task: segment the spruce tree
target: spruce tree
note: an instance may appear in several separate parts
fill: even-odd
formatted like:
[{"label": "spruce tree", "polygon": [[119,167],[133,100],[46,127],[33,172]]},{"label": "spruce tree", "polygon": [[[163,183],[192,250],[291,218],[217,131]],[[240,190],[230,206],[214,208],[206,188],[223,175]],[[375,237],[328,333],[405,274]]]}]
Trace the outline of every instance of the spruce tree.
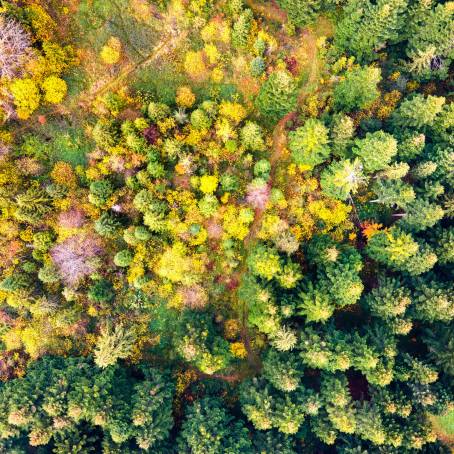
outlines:
[{"label": "spruce tree", "polygon": [[297,94],[297,87],[295,82],[291,75],[285,71],[274,71],[261,87],[258,95],[255,101],[255,105],[259,111],[264,117],[267,122],[274,123],[287,114],[296,108]]}]

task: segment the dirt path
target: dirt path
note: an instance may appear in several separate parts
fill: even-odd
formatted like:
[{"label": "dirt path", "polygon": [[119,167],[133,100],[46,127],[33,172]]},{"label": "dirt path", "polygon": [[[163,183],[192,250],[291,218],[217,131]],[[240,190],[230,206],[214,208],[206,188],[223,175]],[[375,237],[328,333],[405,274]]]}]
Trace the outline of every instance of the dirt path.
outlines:
[{"label": "dirt path", "polygon": [[246,5],[258,14],[264,17],[268,20],[274,21],[283,24],[288,21],[287,15],[278,5],[275,0],[269,0],[264,4],[257,0],[245,0]]}]

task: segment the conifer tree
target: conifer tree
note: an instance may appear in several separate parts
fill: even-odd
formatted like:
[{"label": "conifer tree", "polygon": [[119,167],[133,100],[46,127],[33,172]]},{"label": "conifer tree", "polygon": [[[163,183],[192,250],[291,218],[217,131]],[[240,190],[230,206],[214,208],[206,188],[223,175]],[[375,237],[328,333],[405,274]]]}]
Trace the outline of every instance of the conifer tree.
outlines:
[{"label": "conifer tree", "polygon": [[397,40],[400,31],[404,24],[405,13],[408,3],[406,0],[378,0],[375,4],[369,1],[357,0],[349,0],[343,11],[343,16],[336,28],[336,32],[334,40],[334,44],[339,53],[348,52],[355,56],[360,61],[370,61],[374,59],[377,51],[386,46],[386,44]]},{"label": "conifer tree", "polygon": [[426,98],[423,96],[418,94],[411,98],[407,98],[402,102],[394,113],[392,118],[396,127],[407,127],[421,129],[427,126],[432,126],[440,113],[445,103],[445,98],[430,95]]},{"label": "conifer tree", "polygon": [[363,171],[363,164],[357,159],[353,160],[355,161],[345,160],[334,162],[321,173],[321,185],[323,190],[328,196],[343,200],[347,199],[349,195],[354,194],[358,189],[361,183],[365,181],[362,171]]},{"label": "conifer tree", "polygon": [[379,68],[369,66],[364,67],[360,67],[351,70],[346,73],[344,79],[339,82],[336,86],[333,93],[335,107],[339,110],[353,111],[356,108],[360,109],[365,108],[375,101],[379,96],[379,92],[377,86],[381,79],[381,73]]},{"label": "conifer tree", "polygon": [[268,122],[272,123],[276,122],[285,115],[295,109],[297,97],[297,89],[295,81],[289,73],[285,71],[277,71],[272,73],[266,81],[261,87],[255,102],[256,107]]}]

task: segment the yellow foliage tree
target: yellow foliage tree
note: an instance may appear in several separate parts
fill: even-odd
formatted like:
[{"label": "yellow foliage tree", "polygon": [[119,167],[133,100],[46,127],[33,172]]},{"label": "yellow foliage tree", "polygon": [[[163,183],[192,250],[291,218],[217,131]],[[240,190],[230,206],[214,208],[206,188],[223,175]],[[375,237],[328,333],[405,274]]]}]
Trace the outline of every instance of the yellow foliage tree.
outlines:
[{"label": "yellow foliage tree", "polygon": [[101,51],[100,55],[103,62],[108,65],[112,65],[118,63],[121,57],[121,43],[119,39],[112,36],[108,41],[106,45],[104,45]]},{"label": "yellow foliage tree", "polygon": [[67,86],[66,82],[62,79],[56,76],[48,76],[42,84],[42,88],[44,92],[44,97],[45,101],[53,104],[57,104],[61,102],[65,96],[67,92]]},{"label": "yellow foliage tree", "polygon": [[11,92],[14,98],[14,103],[16,107],[18,117],[21,119],[27,119],[39,106],[41,96],[38,88],[35,82],[29,78],[22,79],[18,79],[14,80],[10,87]]}]

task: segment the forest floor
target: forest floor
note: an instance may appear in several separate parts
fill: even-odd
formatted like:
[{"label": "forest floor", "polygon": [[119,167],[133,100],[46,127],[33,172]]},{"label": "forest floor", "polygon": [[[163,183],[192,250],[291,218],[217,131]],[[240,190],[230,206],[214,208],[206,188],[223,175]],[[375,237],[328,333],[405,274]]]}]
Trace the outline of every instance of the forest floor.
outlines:
[{"label": "forest floor", "polygon": [[451,408],[445,415],[437,416],[433,416],[430,418],[433,425],[435,431],[438,437],[454,451],[454,408]]}]

